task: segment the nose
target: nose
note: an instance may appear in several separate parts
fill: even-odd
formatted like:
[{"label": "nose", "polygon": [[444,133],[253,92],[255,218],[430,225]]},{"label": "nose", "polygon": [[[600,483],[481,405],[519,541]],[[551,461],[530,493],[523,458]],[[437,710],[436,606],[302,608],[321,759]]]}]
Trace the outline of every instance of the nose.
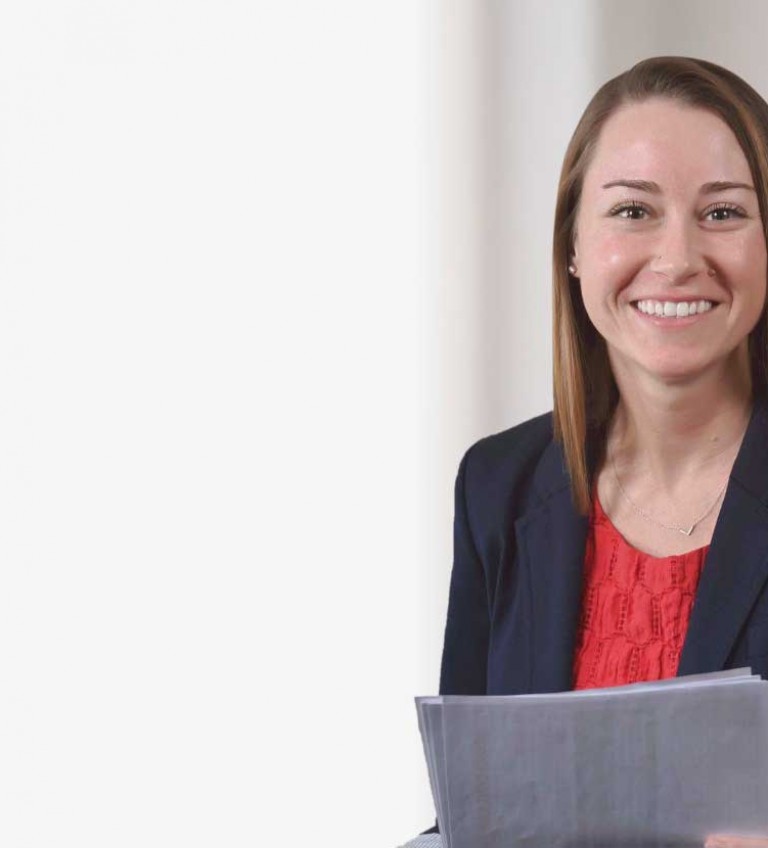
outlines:
[{"label": "nose", "polygon": [[651,262],[649,267],[655,273],[665,277],[673,284],[679,284],[698,274],[707,272],[708,266],[704,259],[698,243],[697,233],[683,222],[670,222],[665,225],[663,233],[655,245],[654,258]]}]

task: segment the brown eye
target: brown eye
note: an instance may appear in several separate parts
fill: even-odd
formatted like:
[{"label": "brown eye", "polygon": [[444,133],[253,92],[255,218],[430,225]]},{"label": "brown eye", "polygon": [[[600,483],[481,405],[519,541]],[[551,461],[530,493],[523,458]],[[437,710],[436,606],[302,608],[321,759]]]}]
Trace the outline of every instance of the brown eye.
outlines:
[{"label": "brown eye", "polygon": [[746,213],[739,207],[733,204],[724,203],[719,203],[712,207],[705,213],[705,218],[713,214],[712,220],[722,222],[733,220],[735,218],[742,218],[746,217]]},{"label": "brown eye", "polygon": [[647,213],[647,209],[641,204],[633,201],[628,203],[623,203],[613,208],[609,214],[610,216],[623,218],[629,220],[642,220]]}]

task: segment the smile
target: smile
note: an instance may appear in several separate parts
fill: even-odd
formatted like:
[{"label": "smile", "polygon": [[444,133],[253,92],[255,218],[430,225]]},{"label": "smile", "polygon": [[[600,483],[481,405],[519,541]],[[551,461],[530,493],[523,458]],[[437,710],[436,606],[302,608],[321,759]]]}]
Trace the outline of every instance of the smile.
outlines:
[{"label": "smile", "polygon": [[633,304],[639,311],[647,315],[665,318],[682,318],[707,312],[713,308],[716,304],[708,300],[674,301],[642,300]]}]

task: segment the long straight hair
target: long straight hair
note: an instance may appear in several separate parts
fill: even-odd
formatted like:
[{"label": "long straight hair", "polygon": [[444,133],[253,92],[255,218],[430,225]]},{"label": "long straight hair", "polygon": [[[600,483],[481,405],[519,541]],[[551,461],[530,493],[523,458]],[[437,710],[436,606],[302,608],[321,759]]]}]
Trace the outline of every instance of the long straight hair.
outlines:
[{"label": "long straight hair", "polygon": [[[655,57],[642,61],[602,86],[588,104],[569,143],[562,166],[557,195],[553,243],[553,324],[554,436],[562,444],[571,483],[574,504],[581,513],[588,514],[593,478],[604,457],[607,428],[618,400],[618,390],[610,366],[606,344],[589,319],[583,303],[579,281],[567,271],[574,249],[574,229],[585,175],[594,154],[600,131],[609,117],[622,106],[660,96],[710,111],[721,118],[732,129],[748,162],[756,190],[766,243],[768,236],[768,104],[753,88],[732,72],[707,61],[682,57]],[[764,304],[763,313],[748,339],[754,393],[764,393],[768,387],[768,315]]]}]

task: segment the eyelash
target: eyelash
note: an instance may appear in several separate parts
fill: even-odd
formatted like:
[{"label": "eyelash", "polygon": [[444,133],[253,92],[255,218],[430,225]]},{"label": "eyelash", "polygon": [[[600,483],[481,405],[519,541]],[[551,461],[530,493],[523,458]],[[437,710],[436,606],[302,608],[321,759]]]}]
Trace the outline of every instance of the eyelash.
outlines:
[{"label": "eyelash", "polygon": [[[709,208],[705,214],[707,215],[720,210],[725,210],[733,214],[733,216],[740,218],[746,218],[746,213],[741,208],[733,204],[724,202],[720,202]],[[631,209],[639,209],[646,213],[650,212],[644,204],[637,201],[629,201],[622,203],[610,210],[609,215],[613,217],[620,217],[619,213]],[[620,216],[627,220],[639,221],[643,219]],[[720,220],[732,220],[732,217]]]}]

